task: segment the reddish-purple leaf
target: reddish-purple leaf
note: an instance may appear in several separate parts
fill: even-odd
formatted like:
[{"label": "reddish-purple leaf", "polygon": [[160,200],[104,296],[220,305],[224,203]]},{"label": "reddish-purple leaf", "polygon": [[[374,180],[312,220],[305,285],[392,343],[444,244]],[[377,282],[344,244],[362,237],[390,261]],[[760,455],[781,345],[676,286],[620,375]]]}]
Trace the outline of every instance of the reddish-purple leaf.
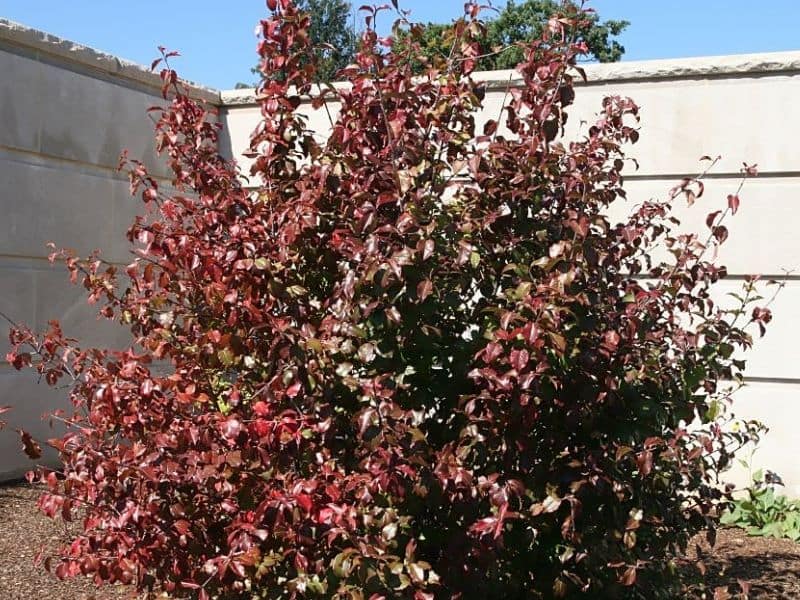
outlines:
[{"label": "reddish-purple leaf", "polygon": [[728,202],[728,206],[732,214],[736,214],[738,210],[740,202],[739,196],[735,194],[732,194],[727,197]]},{"label": "reddish-purple leaf", "polygon": [[620,578],[620,583],[625,586],[631,586],[635,584],[637,577],[637,570],[635,566],[630,566],[623,572]]},{"label": "reddish-purple leaf", "polygon": [[425,279],[418,284],[417,289],[417,295],[420,301],[424,301],[433,291],[433,285],[431,281],[427,279]]},{"label": "reddish-purple leaf", "polygon": [[18,430],[21,438],[24,453],[31,459],[35,460],[41,458],[42,454],[41,446],[39,444],[27,431],[22,430]]}]

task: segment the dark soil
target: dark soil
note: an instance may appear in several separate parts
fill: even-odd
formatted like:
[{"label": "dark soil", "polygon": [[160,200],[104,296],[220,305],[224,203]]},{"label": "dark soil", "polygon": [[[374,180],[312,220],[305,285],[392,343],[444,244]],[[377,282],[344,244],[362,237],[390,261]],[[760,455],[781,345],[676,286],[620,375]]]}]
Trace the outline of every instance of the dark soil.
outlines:
[{"label": "dark soil", "polygon": [[[45,517],[36,509],[35,502],[40,490],[24,484],[0,485],[0,600],[32,600],[36,599],[59,600],[116,600],[137,597],[124,587],[105,587],[97,590],[91,581],[86,579],[60,581],[46,571],[43,566],[34,564],[34,559],[42,547],[52,547],[65,539],[68,533],[64,526]],[[700,557],[705,570],[704,589],[686,597],[713,599],[715,588],[725,586],[731,591],[730,598],[742,598],[740,580],[749,586],[750,599],[800,599],[800,545],[787,540],[747,537],[740,529],[726,529],[719,532],[716,545],[713,551],[704,539],[700,539],[694,544],[689,558]]]},{"label": "dark soil", "polygon": [[[690,558],[699,557],[705,569],[704,586],[708,592],[705,598],[714,598],[714,590],[718,587],[727,587],[732,598],[742,598],[742,587],[749,588],[749,599],[779,599],[783,600],[800,599],[800,544],[788,540],[747,536],[742,529],[729,528],[718,531],[716,543],[713,550],[705,540],[699,537],[690,553]],[[744,587],[737,582],[744,582]]]}]

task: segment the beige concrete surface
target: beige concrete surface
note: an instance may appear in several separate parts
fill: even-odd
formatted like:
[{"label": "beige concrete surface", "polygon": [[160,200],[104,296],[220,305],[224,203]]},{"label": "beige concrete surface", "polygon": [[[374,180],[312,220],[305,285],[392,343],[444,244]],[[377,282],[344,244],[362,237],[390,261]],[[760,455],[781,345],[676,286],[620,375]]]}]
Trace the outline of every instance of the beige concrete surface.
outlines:
[{"label": "beige concrete surface", "polygon": [[[143,209],[140,201],[129,196],[127,174],[117,172],[120,153],[126,147],[132,157],[143,159],[161,179],[167,172],[153,150],[153,125],[146,108],[162,103],[159,77],[147,69],[106,54],[0,19],[0,240],[0,310],[17,321],[41,329],[53,318],[60,320],[66,333],[79,338],[87,345],[121,346],[129,340],[120,327],[96,317],[96,308],[88,305],[80,286],[72,286],[64,268],[46,261],[48,241],[84,254],[101,247],[105,259],[125,264],[132,258],[125,234],[134,216]],[[24,427],[45,440],[54,434],[38,417],[49,410],[68,407],[64,390],[51,390],[44,384],[38,385],[32,372],[15,373],[4,361],[0,369],[0,405],[11,404],[14,408],[7,416],[11,427]],[[32,466],[20,451],[19,437],[10,429],[0,432],[0,480],[19,475]],[[218,104],[219,93],[192,85],[187,89],[198,98]],[[8,348],[6,323],[0,325],[0,353],[3,357]]]},{"label": "beige concrete surface", "polygon": [[751,381],[735,394],[734,411],[738,416],[749,419],[757,419],[768,427],[768,431],[763,437],[750,461],[750,448],[740,456],[751,464],[749,469],[737,463],[726,476],[727,480],[743,486],[751,482],[751,472],[761,468],[776,471],[783,479],[786,486],[779,491],[795,497],[800,497],[800,461],[796,459],[800,438],[796,425],[800,416],[800,385],[793,382]]}]

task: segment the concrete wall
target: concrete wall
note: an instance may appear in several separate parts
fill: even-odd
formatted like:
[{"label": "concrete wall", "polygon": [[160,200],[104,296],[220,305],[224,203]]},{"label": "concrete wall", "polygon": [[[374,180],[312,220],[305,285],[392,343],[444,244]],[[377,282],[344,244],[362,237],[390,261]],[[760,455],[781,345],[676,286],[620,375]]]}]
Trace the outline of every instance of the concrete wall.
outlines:
[{"label": "concrete wall", "polygon": [[[127,176],[116,171],[122,149],[128,148],[132,157],[143,158],[160,178],[167,174],[153,152],[152,123],[145,110],[160,103],[160,77],[137,65],[0,19],[0,310],[19,322],[42,329],[52,317],[60,320],[67,334],[85,339],[89,343],[125,343],[124,331],[106,321],[97,320],[80,287],[71,286],[63,266],[48,264],[46,242],[86,252],[100,247],[108,260],[126,264],[131,260],[124,233],[142,204],[129,196]],[[46,439],[54,435],[40,417],[49,407],[64,405],[64,394],[37,383],[31,372],[16,373],[3,359],[0,363],[0,405],[12,404],[15,410],[7,415],[14,426],[22,422],[34,435]],[[18,437],[10,431],[0,432],[0,479],[19,475],[32,466],[21,453]],[[211,102],[218,103],[219,93],[195,87],[193,93]],[[6,323],[0,324],[0,357],[4,357],[8,347]]]},{"label": "concrete wall", "polygon": [[[152,151],[152,125],[144,110],[160,101],[158,77],[134,64],[0,19],[0,237],[0,310],[19,320],[41,328],[49,318],[60,318],[66,331],[92,343],[123,341],[122,332],[96,318],[78,289],[70,287],[62,269],[47,264],[45,243],[51,241],[86,252],[99,246],[110,259],[124,264],[130,258],[123,233],[141,204],[129,197],[125,178],[115,170],[123,146],[150,165],[158,176],[166,175]],[[702,228],[706,213],[725,204],[725,196],[735,190],[742,161],[758,164],[761,175],[746,186],[739,213],[729,224],[732,238],[721,254],[733,277],[723,285],[732,291],[749,272],[780,276],[784,269],[800,269],[800,212],[795,207],[800,190],[800,162],[795,146],[800,130],[800,52],[586,66],[589,83],[579,87],[570,120],[573,136],[581,120],[590,120],[605,94],[631,95],[642,107],[642,138],[631,154],[640,161],[640,169],[628,176],[629,205],[651,196],[664,196],[679,178],[699,171],[699,156],[723,154],[697,210],[682,211],[687,227]],[[800,323],[800,276],[794,275],[774,306],[775,319],[767,336],[750,355],[747,385],[738,395],[738,414],[764,421],[771,429],[755,457],[755,463],[777,470],[789,484],[789,492],[800,496],[800,462],[793,459],[800,446],[796,423],[800,422]],[[220,151],[248,166],[241,154],[260,115],[251,89],[220,93],[194,86],[194,94],[220,106],[225,129]],[[18,373],[0,363],[0,404],[14,404],[14,420],[24,419],[36,435],[52,437],[37,417],[49,407],[63,403],[63,395],[37,384],[29,372]],[[31,466],[21,456],[16,436],[0,433],[0,479],[20,474]],[[484,73],[488,86],[486,115],[497,116],[512,72]],[[304,105],[311,126],[323,138],[329,129],[327,115]],[[6,352],[5,326],[1,326],[0,356]],[[616,206],[615,214],[623,215],[627,207]]]}]

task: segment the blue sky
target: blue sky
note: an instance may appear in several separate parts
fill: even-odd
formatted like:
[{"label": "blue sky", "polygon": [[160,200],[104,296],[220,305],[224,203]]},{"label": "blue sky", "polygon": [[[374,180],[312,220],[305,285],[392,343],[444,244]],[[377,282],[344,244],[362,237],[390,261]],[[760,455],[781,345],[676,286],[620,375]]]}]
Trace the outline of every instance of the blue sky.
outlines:
[{"label": "blue sky", "polygon": [[[136,0],[132,2],[112,0],[0,0],[1,16],[146,65],[157,55],[158,44],[180,50],[183,56],[175,65],[183,77],[220,89],[232,88],[237,81],[252,81],[248,70],[255,60],[255,25],[266,12],[264,0]],[[603,18],[628,19],[632,24],[620,39],[626,48],[625,60],[695,56],[787,50],[800,50],[800,0],[596,0],[590,3]],[[401,7],[411,9],[416,21],[448,21],[462,10],[464,0],[401,0]]]}]

